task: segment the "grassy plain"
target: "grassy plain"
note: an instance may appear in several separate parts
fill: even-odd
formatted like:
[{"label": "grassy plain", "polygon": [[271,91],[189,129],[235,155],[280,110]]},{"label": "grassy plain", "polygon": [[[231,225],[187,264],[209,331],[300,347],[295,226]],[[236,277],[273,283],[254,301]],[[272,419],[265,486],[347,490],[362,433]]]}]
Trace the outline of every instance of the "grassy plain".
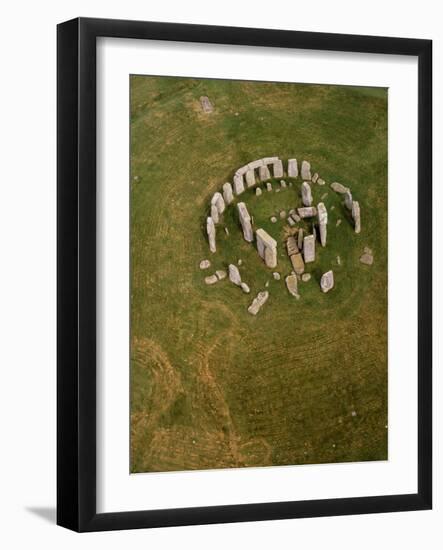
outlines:
[{"label": "grassy plain", "polygon": [[[133,76],[131,83],[131,472],[137,472],[378,460],[387,459],[387,89]],[[254,218],[255,227],[262,227],[279,241],[278,268],[283,280],[275,281],[251,245],[242,240],[234,207],[229,208],[222,219],[231,234],[217,230],[217,254],[209,253],[204,224],[211,196],[245,163],[261,157],[278,155],[281,159],[307,159],[327,182],[325,186],[312,185],[315,204],[323,198],[329,213],[327,248],[317,247],[317,260],[308,270],[314,275],[308,283],[299,283],[300,301],[289,296],[283,278],[292,270],[282,242],[288,227],[282,220],[272,225],[269,216],[300,205],[300,178],[287,190],[256,196],[250,189],[242,196]],[[334,180],[349,186],[362,209],[362,233],[355,235],[340,199],[328,186]],[[242,258],[241,277],[251,286],[251,295],[246,295],[226,279],[213,286],[204,285],[204,277]],[[247,306],[269,280],[270,298],[256,318],[247,313]],[[319,289],[320,275],[333,268],[336,287],[325,296]],[[373,249],[375,261],[371,268],[358,262],[365,245]],[[203,114],[198,99],[206,94],[216,107],[212,114]],[[198,263],[207,257],[212,263],[210,270],[200,271]]]}]

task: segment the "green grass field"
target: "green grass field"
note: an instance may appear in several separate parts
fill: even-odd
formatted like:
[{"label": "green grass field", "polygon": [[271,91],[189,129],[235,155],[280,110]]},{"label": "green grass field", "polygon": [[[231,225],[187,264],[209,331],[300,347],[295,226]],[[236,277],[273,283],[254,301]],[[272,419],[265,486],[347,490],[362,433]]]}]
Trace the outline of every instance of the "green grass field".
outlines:
[{"label": "green grass field", "polygon": [[[387,89],[133,76],[131,80],[131,472],[138,472],[376,460],[387,458]],[[306,159],[326,182],[325,186],[312,185],[315,205],[324,193],[329,216],[327,248],[317,247],[317,260],[306,268],[313,276],[308,283],[299,282],[300,301],[288,295],[283,278],[292,271],[283,243],[287,228],[284,220],[272,225],[269,218],[280,210],[301,206],[299,177],[292,188],[256,197],[251,189],[241,195],[254,219],[255,227],[262,227],[278,241],[278,269],[283,279],[276,282],[253,247],[242,239],[235,208],[229,206],[217,231],[217,254],[209,253],[205,227],[211,197],[244,164],[258,158],[277,155],[286,162],[288,158]],[[362,232],[356,236],[339,197],[328,185],[335,180],[350,187],[362,210]],[[213,286],[204,285],[204,277],[242,258],[241,274],[252,290],[248,296],[226,279]],[[269,280],[270,298],[255,318],[247,312],[248,305]],[[322,272],[334,270],[335,288],[326,295],[320,291],[319,282]],[[374,264],[368,267],[358,261],[366,245],[374,251]],[[216,109],[210,114],[203,114],[198,99],[207,94]],[[210,258],[212,268],[201,272],[198,262]]]}]

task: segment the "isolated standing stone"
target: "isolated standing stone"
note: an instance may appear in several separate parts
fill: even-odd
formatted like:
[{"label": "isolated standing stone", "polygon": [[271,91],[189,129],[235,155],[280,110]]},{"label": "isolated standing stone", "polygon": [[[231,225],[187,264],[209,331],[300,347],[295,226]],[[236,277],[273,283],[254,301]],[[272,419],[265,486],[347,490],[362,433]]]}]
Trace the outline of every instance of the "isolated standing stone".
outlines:
[{"label": "isolated standing stone", "polygon": [[311,169],[310,164],[308,161],[304,160],[302,161],[301,170],[301,176],[302,180],[306,180],[311,181]]},{"label": "isolated standing stone", "polygon": [[304,237],[303,242],[303,251],[304,259],[305,263],[315,262],[315,239],[314,235],[309,235]]},{"label": "isolated standing stone", "polygon": [[320,238],[321,244],[324,248],[326,246],[327,234],[327,227],[328,217],[327,210],[323,202],[320,202],[317,206],[318,218],[320,233]]},{"label": "isolated standing stone", "polygon": [[302,201],[305,207],[308,207],[312,205],[312,194],[310,185],[306,181],[302,183],[301,189]]},{"label": "isolated standing stone", "polygon": [[235,174],[233,179],[234,189],[235,195],[239,195],[244,192],[245,189],[244,184],[243,175],[237,174]]},{"label": "isolated standing stone", "polygon": [[352,205],[353,201],[351,192],[348,190],[347,190],[344,195],[345,201],[345,205],[348,210],[352,211]]},{"label": "isolated standing stone", "polygon": [[214,109],[212,104],[207,96],[201,96],[200,99],[201,106],[203,111],[208,114],[208,113],[212,113]]},{"label": "isolated standing stone", "polygon": [[269,181],[267,184],[266,182],[266,187],[268,192],[271,192],[272,190],[272,185]]},{"label": "isolated standing stone", "polygon": [[246,173],[246,183],[248,188],[254,186],[256,183],[254,170],[253,169],[249,169]]},{"label": "isolated standing stone", "polygon": [[261,181],[264,181],[271,178],[269,177],[271,177],[269,169],[267,165],[263,165],[259,167],[259,177]]},{"label": "isolated standing stone", "polygon": [[287,187],[287,185],[285,181],[283,180],[281,180],[280,183],[280,185],[282,189],[286,189]]},{"label": "isolated standing stone", "polygon": [[240,287],[242,282],[240,273],[237,267],[233,264],[229,264],[228,268],[229,274],[229,280],[234,284]]},{"label": "isolated standing stone", "polygon": [[360,233],[361,229],[361,225],[360,208],[358,201],[353,201],[352,204],[352,217],[354,221],[354,225],[355,233]]},{"label": "isolated standing stone", "polygon": [[286,242],[287,252],[289,257],[295,254],[299,253],[299,248],[297,242],[297,241],[294,236],[289,236]]},{"label": "isolated standing stone", "polygon": [[225,203],[223,197],[220,192],[216,192],[213,197],[210,203],[216,206],[219,213],[220,214],[222,214],[226,208]]},{"label": "isolated standing stone", "polygon": [[303,246],[303,238],[304,232],[302,228],[300,228],[298,234],[298,247],[300,251],[302,250]]},{"label": "isolated standing stone", "polygon": [[248,312],[253,315],[257,315],[261,308],[268,299],[269,297],[269,292],[267,291],[260,291],[254,299],[252,303],[248,308]]},{"label": "isolated standing stone", "polygon": [[256,196],[258,196],[262,195],[262,191],[260,187],[257,187],[255,192]]},{"label": "isolated standing stone", "polygon": [[317,210],[315,207],[309,206],[311,207],[307,207],[297,208],[298,216],[299,214],[300,218],[304,218],[313,217],[317,215]]},{"label": "isolated standing stone", "polygon": [[243,231],[244,239],[248,242],[253,242],[253,233],[251,221],[251,218],[247,209],[245,203],[241,202],[237,204],[240,221]]},{"label": "isolated standing stone", "polygon": [[217,207],[215,204],[211,204],[211,212],[210,210],[211,216],[215,224],[218,224],[219,222],[219,212]]},{"label": "isolated standing stone", "polygon": [[298,289],[298,284],[297,277],[295,274],[291,274],[285,278],[285,282],[288,290],[290,294],[298,299],[299,298]]},{"label": "isolated standing stone", "polygon": [[232,185],[228,182],[223,185],[223,195],[226,205],[228,205],[232,203],[234,199]]},{"label": "isolated standing stone", "polygon": [[288,177],[298,178],[298,167],[297,160],[295,159],[289,159],[288,162]]},{"label": "isolated standing stone", "polygon": [[206,227],[208,236],[210,251],[213,253],[217,252],[216,251],[216,231],[214,222],[211,216],[207,218],[207,223]]},{"label": "isolated standing stone", "polygon": [[331,270],[322,275],[320,283],[321,288],[322,292],[326,293],[334,287],[334,278],[333,271]]},{"label": "isolated standing stone", "polygon": [[273,163],[273,174],[275,178],[279,178],[283,177],[283,164],[281,160],[279,159]]},{"label": "isolated standing stone", "polygon": [[277,242],[264,230],[260,228],[256,231],[257,249],[259,254],[261,258],[265,260],[266,267],[275,268],[277,265]]},{"label": "isolated standing stone", "polygon": [[330,186],[336,193],[343,194],[350,190],[348,188],[337,182],[333,182]]}]

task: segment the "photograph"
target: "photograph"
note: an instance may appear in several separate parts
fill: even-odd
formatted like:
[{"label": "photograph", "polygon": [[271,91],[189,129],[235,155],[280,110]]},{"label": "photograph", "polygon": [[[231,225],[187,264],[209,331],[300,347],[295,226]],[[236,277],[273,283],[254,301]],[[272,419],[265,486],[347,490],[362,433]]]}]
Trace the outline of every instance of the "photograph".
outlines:
[{"label": "photograph", "polygon": [[129,78],[130,96],[130,396],[130,472],[139,473],[388,461],[388,88],[309,83],[253,81],[131,74]]}]

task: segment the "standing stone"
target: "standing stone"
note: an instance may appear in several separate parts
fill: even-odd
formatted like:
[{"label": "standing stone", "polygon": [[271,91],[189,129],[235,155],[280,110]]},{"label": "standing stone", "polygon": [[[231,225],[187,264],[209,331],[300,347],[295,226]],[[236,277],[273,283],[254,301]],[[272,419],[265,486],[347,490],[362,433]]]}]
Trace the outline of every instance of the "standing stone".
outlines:
[{"label": "standing stone", "polygon": [[327,227],[328,217],[327,210],[324,203],[320,202],[317,206],[318,218],[320,233],[320,241],[322,246],[325,247],[327,238]]},{"label": "standing stone", "polygon": [[300,251],[302,251],[303,245],[303,238],[304,232],[302,228],[300,228],[298,234],[298,247]]},{"label": "standing stone", "polygon": [[275,178],[282,178],[283,176],[283,164],[281,160],[279,159],[273,163],[273,174]]},{"label": "standing stone", "polygon": [[267,165],[263,165],[259,167],[259,177],[261,181],[264,181],[271,178],[271,177],[269,169]]},{"label": "standing stone", "polygon": [[199,265],[200,269],[203,270],[208,269],[210,267],[211,263],[209,260],[205,259],[201,261]]},{"label": "standing stone", "polygon": [[229,280],[234,284],[240,287],[242,282],[240,273],[237,267],[233,264],[229,264],[228,268],[229,274]]},{"label": "standing stone", "polygon": [[308,207],[312,205],[312,194],[310,185],[306,182],[303,182],[301,188],[302,201],[304,205],[304,206]]},{"label": "standing stone", "polygon": [[269,297],[269,292],[267,291],[260,291],[254,299],[252,303],[248,308],[248,312],[253,315],[257,315],[261,308],[268,299]]},{"label": "standing stone", "polygon": [[246,173],[246,183],[248,188],[254,186],[256,183],[254,170],[253,169],[249,169]]},{"label": "standing stone", "polygon": [[266,182],[266,187],[268,192],[271,192],[272,190],[272,185],[269,181],[267,184]]},{"label": "standing stone", "polygon": [[239,174],[235,174],[233,179],[234,189],[235,195],[239,195],[245,191],[243,176]]},{"label": "standing stone", "polygon": [[257,187],[255,192],[256,196],[261,196],[262,194],[262,189],[259,187]]},{"label": "standing stone", "polygon": [[344,195],[345,203],[346,208],[350,211],[352,211],[352,206],[353,200],[351,192],[348,190],[347,190]]},{"label": "standing stone", "polygon": [[216,231],[214,222],[212,218],[213,217],[208,217],[207,220],[207,225],[206,227],[208,236],[210,251],[213,253],[217,252],[216,251]]},{"label": "standing stone", "polygon": [[336,193],[343,194],[351,190],[348,188],[341,184],[337,182],[333,182],[330,186]]},{"label": "standing stone", "polygon": [[297,160],[295,159],[289,159],[288,162],[288,177],[298,178],[298,167]]},{"label": "standing stone", "polygon": [[225,203],[223,197],[220,192],[216,192],[213,197],[211,201],[211,206],[212,204],[216,206],[219,213],[220,214],[222,214],[226,208]]},{"label": "standing stone", "polygon": [[260,228],[256,231],[257,247],[258,252],[261,258],[263,258],[267,267],[274,268],[277,266],[277,242],[264,230]]},{"label": "standing stone", "polygon": [[356,233],[360,233],[361,229],[361,225],[360,208],[358,201],[353,201],[352,204],[352,217],[354,221],[355,234]]},{"label": "standing stone", "polygon": [[314,235],[309,235],[304,237],[303,242],[303,251],[304,259],[305,263],[310,263],[315,261],[315,239]]},{"label": "standing stone", "polygon": [[213,112],[213,106],[207,96],[201,96],[200,99],[201,106],[204,113],[208,114]]},{"label": "standing stone", "polygon": [[318,173],[314,173],[314,175],[312,177],[312,182],[315,183],[316,183],[319,178],[319,174]]},{"label": "standing stone", "polygon": [[280,280],[281,276],[280,273],[276,272],[273,272],[273,276],[274,280],[278,280],[276,281]]},{"label": "standing stone", "polygon": [[291,274],[285,278],[286,285],[288,290],[291,295],[298,299],[300,297],[298,293],[298,284],[297,277],[295,274]]},{"label": "standing stone", "polygon": [[223,197],[226,204],[227,205],[231,204],[232,203],[234,199],[232,185],[228,182],[223,185]]},{"label": "standing stone", "polygon": [[331,270],[322,275],[320,283],[321,288],[322,292],[326,293],[334,287],[334,278],[333,271]]},{"label": "standing stone", "polygon": [[283,180],[281,180],[280,183],[280,185],[282,189],[286,189],[287,187],[287,185],[285,181]]},{"label": "standing stone", "polygon": [[315,207],[311,206],[312,207],[307,207],[297,208],[298,215],[302,218],[306,218],[313,217],[317,215],[317,210]]},{"label": "standing stone", "polygon": [[218,224],[220,220],[219,217],[219,212],[217,207],[215,204],[211,204],[211,216],[215,224]]},{"label": "standing stone", "polygon": [[251,221],[251,218],[247,209],[245,203],[242,202],[237,204],[240,222],[242,226],[244,238],[247,242],[253,242],[253,233]]},{"label": "standing stone", "polygon": [[311,169],[310,164],[308,161],[304,160],[302,161],[301,170],[301,176],[302,180],[306,180],[311,181]]}]

